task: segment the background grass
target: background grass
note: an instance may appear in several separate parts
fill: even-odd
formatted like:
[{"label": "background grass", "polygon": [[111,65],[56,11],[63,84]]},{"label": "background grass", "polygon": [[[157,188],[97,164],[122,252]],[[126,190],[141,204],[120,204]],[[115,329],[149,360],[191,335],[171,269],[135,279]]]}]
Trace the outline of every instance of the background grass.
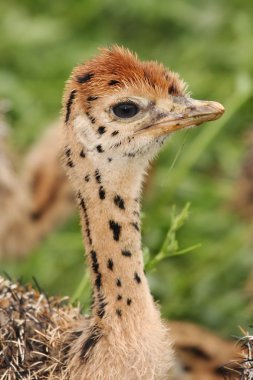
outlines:
[{"label": "background grass", "polygon": [[[149,275],[152,291],[161,304],[165,317],[196,321],[217,330],[226,335],[236,334],[238,324],[247,327],[252,320],[251,298],[244,289],[252,270],[252,223],[245,222],[231,209],[230,204],[234,191],[234,183],[239,171],[245,149],[244,135],[253,122],[252,99],[253,51],[252,47],[253,29],[253,2],[249,0],[214,0],[210,1],[192,0],[144,0],[119,2],[115,0],[89,0],[83,1],[55,0],[51,2],[42,0],[11,0],[0,3],[1,22],[0,27],[0,97],[11,101],[11,109],[7,118],[12,128],[12,144],[22,155],[31,143],[36,140],[47,124],[59,116],[63,86],[73,66],[96,53],[97,47],[115,43],[122,44],[137,52],[142,59],[155,59],[164,63],[172,69],[179,72],[188,83],[193,97],[220,101],[226,108],[226,116],[218,122],[175,135],[162,152],[157,161],[154,178],[144,199],[143,234],[143,245],[149,247],[152,256],[159,251],[170,224],[171,207],[174,203],[179,210],[190,200],[190,217],[178,234],[181,249],[201,242],[201,247],[186,255],[170,258],[158,266],[156,272]],[[78,215],[50,236],[22,262],[3,263],[2,268],[14,276],[30,280],[34,274],[42,287],[50,294],[56,293],[72,295],[81,280],[85,269],[82,265],[83,252]]]}]

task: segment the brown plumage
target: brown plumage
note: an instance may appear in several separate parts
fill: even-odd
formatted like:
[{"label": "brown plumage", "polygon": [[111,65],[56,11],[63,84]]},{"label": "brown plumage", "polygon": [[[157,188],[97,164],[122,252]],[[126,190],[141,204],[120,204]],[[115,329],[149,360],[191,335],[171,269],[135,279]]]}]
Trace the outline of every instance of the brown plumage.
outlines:
[{"label": "brown plumage", "polygon": [[[0,258],[10,259],[15,257],[19,258],[27,254],[40,243],[42,239],[53,229],[68,218],[74,209],[74,199],[71,188],[61,164],[58,143],[61,135],[58,122],[49,128],[31,148],[23,159],[9,152],[8,146],[8,142],[1,134],[1,123],[0,126],[0,145],[1,149],[0,158],[1,169],[0,174]],[[14,162],[19,162],[19,168],[15,167]]]},{"label": "brown plumage", "polygon": [[180,321],[169,321],[168,324],[171,331],[171,336],[174,342],[175,356],[175,372],[173,380],[222,380],[226,379],[233,380],[238,380],[239,369],[242,361],[241,347],[234,341],[224,340],[205,328],[192,323]]},{"label": "brown plumage", "polygon": [[[79,325],[83,318],[78,307],[75,308],[69,304],[67,298],[48,297],[39,289],[39,285],[35,284],[36,290],[30,286],[25,286],[0,277],[0,378],[7,379],[16,379],[16,375],[20,379],[68,379],[67,364],[67,356],[70,348],[81,333]],[[207,330],[193,324],[181,322],[169,322],[168,326],[171,332],[175,354],[175,363],[171,380],[186,380],[190,379],[199,380],[207,379],[214,380],[223,380],[226,373],[230,374],[230,379],[238,379],[238,373],[242,373],[243,368],[239,363],[243,361],[238,356],[239,347],[235,343],[220,339]],[[230,371],[222,367],[225,365],[236,370]]]},{"label": "brown plumage", "polygon": [[[67,331],[70,325],[79,315],[79,310],[72,307],[67,304],[66,299],[48,298],[42,292],[35,290],[30,286],[22,286],[17,283],[13,283],[0,277],[0,378],[5,380],[24,379],[63,379],[66,374],[66,356],[68,349]],[[70,333],[68,339],[72,338]]]},{"label": "brown plumage", "polygon": [[[198,101],[187,97],[184,91],[184,84],[178,76],[156,63],[142,63],[128,51],[118,47],[101,51],[97,57],[74,70],[66,88],[63,105],[63,137],[62,145],[65,166],[72,185],[75,191],[80,213],[85,249],[90,271],[93,291],[93,300],[90,319],[81,317],[78,321],[78,334],[73,334],[77,328],[75,319],[68,327],[72,339],[66,359],[66,373],[69,380],[164,380],[168,378],[173,362],[173,353],[169,343],[169,331],[161,319],[159,310],[152,297],[143,269],[140,229],[140,201],[142,181],[149,162],[172,132],[183,128],[201,124],[203,121],[214,120],[221,116],[224,111],[223,107],[215,102]],[[64,379],[63,374],[55,378]]]}]

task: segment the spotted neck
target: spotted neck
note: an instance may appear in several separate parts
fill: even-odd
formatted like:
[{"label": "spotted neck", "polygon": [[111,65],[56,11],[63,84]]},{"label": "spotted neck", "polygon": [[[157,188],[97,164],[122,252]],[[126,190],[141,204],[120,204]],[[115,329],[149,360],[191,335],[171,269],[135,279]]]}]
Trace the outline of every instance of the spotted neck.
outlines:
[{"label": "spotted neck", "polygon": [[77,146],[70,143],[66,149],[67,163],[70,177],[77,191],[77,197],[80,211],[85,249],[91,275],[93,292],[92,316],[104,323],[110,323],[112,318],[123,320],[142,318],[148,313],[149,319],[155,309],[143,268],[143,260],[141,248],[140,217],[140,210],[139,199],[144,168],[136,167],[136,163],[129,158],[111,159],[105,152],[98,155],[91,149],[84,150],[81,145]]}]

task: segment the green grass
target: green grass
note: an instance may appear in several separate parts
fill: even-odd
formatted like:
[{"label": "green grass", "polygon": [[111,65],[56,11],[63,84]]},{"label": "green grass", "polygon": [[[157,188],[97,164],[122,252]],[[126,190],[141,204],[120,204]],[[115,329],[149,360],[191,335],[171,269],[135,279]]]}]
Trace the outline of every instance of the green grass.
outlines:
[{"label": "green grass", "polygon": [[[252,270],[252,223],[244,222],[230,207],[235,182],[245,153],[244,135],[253,122],[252,100],[253,52],[252,46],[253,26],[252,20],[253,6],[252,0],[215,0],[211,1],[191,0],[169,2],[165,0],[142,0],[134,2],[127,0],[122,5],[115,0],[74,2],[67,0],[56,0],[52,2],[25,0],[11,0],[0,4],[0,13],[4,16],[0,26],[1,39],[0,50],[0,97],[11,101],[12,108],[7,116],[12,129],[12,144],[22,154],[48,124],[59,116],[63,85],[73,66],[96,53],[97,47],[118,43],[138,52],[141,59],[157,59],[180,73],[187,82],[194,97],[219,101],[225,105],[226,113],[220,120],[192,130],[176,134],[162,151],[155,165],[156,169],[154,177],[144,200],[143,219],[143,245],[149,248],[151,260],[160,251],[171,225],[172,205],[179,212],[190,201],[189,217],[176,235],[180,250],[201,244],[198,248],[184,255],[175,255],[162,261],[148,276],[155,297],[160,301],[163,315],[167,317],[196,321],[219,331],[225,335],[236,334],[238,324],[247,327],[253,319],[249,296],[244,289]],[[1,267],[14,276],[29,280],[34,276],[49,294],[58,293],[79,298],[79,287],[85,272],[79,223],[77,215],[60,229],[52,233],[43,243],[23,261],[4,263]]]}]

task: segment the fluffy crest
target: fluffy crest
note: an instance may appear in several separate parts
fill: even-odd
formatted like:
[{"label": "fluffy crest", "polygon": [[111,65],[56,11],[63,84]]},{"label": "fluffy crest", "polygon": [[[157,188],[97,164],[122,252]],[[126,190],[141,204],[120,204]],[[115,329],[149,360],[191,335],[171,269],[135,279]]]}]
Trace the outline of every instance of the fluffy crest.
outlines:
[{"label": "fluffy crest", "polygon": [[100,53],[94,58],[76,67],[72,73],[70,81],[68,82],[70,90],[76,89],[81,96],[86,97],[82,100],[86,100],[87,96],[91,99],[102,96],[122,88],[131,88],[141,94],[151,96],[155,98],[168,95],[181,96],[185,96],[186,84],[179,78],[178,74],[174,73],[167,69],[162,64],[152,61],[146,61],[142,62],[138,59],[137,55],[122,47],[114,46],[108,49],[100,49]]}]

